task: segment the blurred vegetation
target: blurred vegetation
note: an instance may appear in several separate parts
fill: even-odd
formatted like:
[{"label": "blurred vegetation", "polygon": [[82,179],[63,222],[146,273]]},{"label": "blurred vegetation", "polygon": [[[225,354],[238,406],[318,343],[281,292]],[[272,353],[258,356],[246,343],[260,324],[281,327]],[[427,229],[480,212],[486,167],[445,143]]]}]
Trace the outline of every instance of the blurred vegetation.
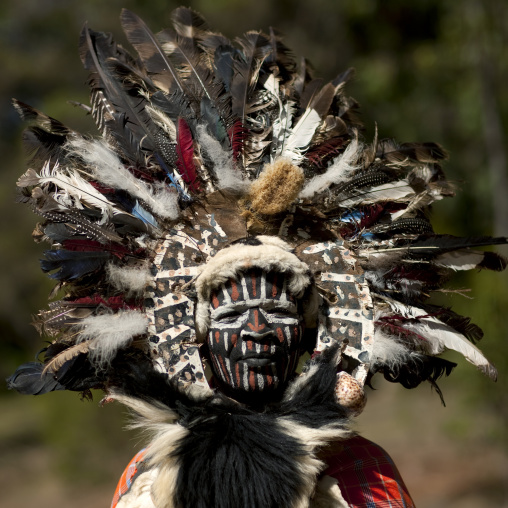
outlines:
[{"label": "blurred vegetation", "polygon": [[[214,0],[196,0],[186,3],[203,14],[213,28],[232,38],[248,30],[276,27],[286,35],[286,42],[298,56],[306,55],[319,75],[329,79],[352,65],[358,72],[348,91],[361,103],[367,139],[373,138],[376,122],[380,137],[393,137],[401,141],[437,141],[451,153],[445,169],[450,179],[458,183],[458,198],[436,204],[433,212],[436,231],[465,236],[487,234],[508,235],[508,191],[506,162],[508,97],[503,88],[508,80],[508,24],[508,3],[494,0],[464,0],[460,2],[443,2],[439,0],[317,0],[311,2],[300,0]],[[122,6],[139,14],[155,32],[170,24],[170,11],[181,3],[168,0],[2,0],[0,7],[0,56],[2,75],[0,82],[0,150],[4,175],[0,182],[1,238],[0,373],[4,379],[20,363],[30,360],[43,345],[29,323],[31,315],[43,308],[52,285],[39,271],[37,260],[43,248],[32,243],[30,232],[37,220],[26,208],[14,204],[16,178],[25,170],[21,144],[22,126],[10,103],[11,96],[28,103],[76,129],[95,132],[91,119],[65,101],[88,102],[87,73],[82,69],[77,50],[79,33],[85,21],[94,29],[112,32],[119,41],[125,42],[118,19]],[[56,393],[34,399],[10,393],[1,384],[0,399],[7,411],[0,425],[0,449],[10,451],[30,446],[50,446],[53,450],[51,468],[74,479],[86,477],[88,486],[104,480],[113,487],[120,470],[107,470],[111,463],[100,459],[103,453],[120,456],[119,462],[127,460],[135,448],[131,434],[118,432],[124,421],[118,408],[97,409],[97,403],[81,403],[77,395]],[[460,365],[450,379],[441,382],[446,396],[460,402],[441,430],[455,439],[474,437],[498,447],[508,445],[508,348],[504,335],[506,310],[508,306],[507,274],[485,273],[459,274],[450,281],[451,288],[470,288],[473,301],[457,295],[444,295],[440,301],[473,318],[485,331],[486,338],[480,347],[499,369],[500,379],[496,386],[461,359],[452,356]],[[389,407],[383,418],[400,416],[407,409]],[[89,446],[98,451],[95,455],[85,452]],[[381,380],[375,384],[382,391]]]}]

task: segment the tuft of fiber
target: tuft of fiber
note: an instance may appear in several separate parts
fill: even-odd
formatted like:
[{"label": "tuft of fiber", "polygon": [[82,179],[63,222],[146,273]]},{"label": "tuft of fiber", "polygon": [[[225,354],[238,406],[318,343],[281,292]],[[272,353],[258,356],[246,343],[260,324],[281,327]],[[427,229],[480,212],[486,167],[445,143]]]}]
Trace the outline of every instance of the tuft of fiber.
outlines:
[{"label": "tuft of fiber", "polygon": [[280,158],[270,164],[266,164],[258,179],[252,183],[249,195],[251,202],[251,208],[256,212],[261,214],[270,215],[280,213],[288,209],[295,200],[302,189],[304,182],[304,174],[302,169],[295,165],[287,158]]},{"label": "tuft of fiber", "polygon": [[141,312],[132,310],[122,310],[116,313],[92,316],[82,319],[76,327],[79,331],[79,341],[91,340],[89,349],[91,361],[100,367],[103,367],[112,361],[119,349],[127,347],[132,341],[134,337],[145,334],[148,328],[148,320],[145,314]]}]

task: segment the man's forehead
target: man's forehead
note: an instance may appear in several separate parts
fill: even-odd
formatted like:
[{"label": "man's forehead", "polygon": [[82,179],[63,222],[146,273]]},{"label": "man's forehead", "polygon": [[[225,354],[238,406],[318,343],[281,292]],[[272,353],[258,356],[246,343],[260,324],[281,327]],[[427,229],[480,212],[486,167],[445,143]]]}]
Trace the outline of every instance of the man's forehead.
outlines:
[{"label": "man's forehead", "polygon": [[239,302],[253,300],[274,300],[284,302],[296,302],[294,296],[287,291],[288,275],[278,272],[266,272],[259,269],[254,269],[240,273],[237,278],[229,280],[216,289],[211,292],[211,303],[213,308],[227,304],[233,304]]}]

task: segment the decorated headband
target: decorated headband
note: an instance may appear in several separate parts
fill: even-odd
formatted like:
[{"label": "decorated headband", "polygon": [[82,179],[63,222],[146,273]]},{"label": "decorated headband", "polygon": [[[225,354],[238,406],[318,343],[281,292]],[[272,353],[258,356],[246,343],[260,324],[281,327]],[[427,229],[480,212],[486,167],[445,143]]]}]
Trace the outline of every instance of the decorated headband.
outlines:
[{"label": "decorated headband", "polygon": [[154,35],[138,16],[124,9],[120,22],[137,55],[136,59],[106,34],[83,28],[79,54],[90,75],[91,105],[81,107],[95,119],[101,137],[80,134],[18,100],[14,105],[29,125],[23,138],[31,153],[30,168],[19,180],[20,199],[42,218],[33,236],[50,244],[40,268],[58,282],[48,309],[40,312],[35,323],[49,344],[40,363],[23,364],[10,379],[10,386],[24,393],[43,393],[60,388],[85,392],[96,387],[109,391],[128,362],[143,358],[143,366],[204,393],[208,391],[198,347],[208,326],[210,293],[217,285],[250,266],[287,274],[291,291],[299,298],[308,290],[314,295],[306,317],[317,326],[317,352],[339,342],[343,347],[344,367],[361,385],[377,371],[409,388],[450,373],[455,364],[438,357],[446,349],[456,350],[494,380],[497,372],[474,344],[482,330],[449,309],[429,304],[428,295],[441,288],[449,272],[479,268],[503,270],[506,263],[499,255],[476,248],[506,242],[506,238],[460,238],[434,233],[426,213],[431,203],[454,194],[440,167],[447,154],[436,143],[398,143],[389,139],[362,140],[356,102],[344,93],[351,69],[326,84],[312,77],[304,62],[299,67],[277,33],[248,32],[234,43],[209,29],[204,19],[188,8],[173,11],[173,27]]}]

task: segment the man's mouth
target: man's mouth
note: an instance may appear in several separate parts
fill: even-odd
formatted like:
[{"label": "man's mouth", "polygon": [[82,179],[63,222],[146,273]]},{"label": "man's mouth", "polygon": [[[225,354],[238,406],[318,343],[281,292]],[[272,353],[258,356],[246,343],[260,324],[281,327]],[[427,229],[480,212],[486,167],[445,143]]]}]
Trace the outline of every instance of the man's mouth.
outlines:
[{"label": "man's mouth", "polygon": [[263,367],[275,362],[276,360],[273,354],[271,354],[268,352],[262,352],[248,351],[237,360],[243,362],[247,365],[251,367]]},{"label": "man's mouth", "polygon": [[256,357],[253,357],[245,359],[242,360],[247,366],[252,367],[264,367],[269,365],[275,361],[271,358]]}]

